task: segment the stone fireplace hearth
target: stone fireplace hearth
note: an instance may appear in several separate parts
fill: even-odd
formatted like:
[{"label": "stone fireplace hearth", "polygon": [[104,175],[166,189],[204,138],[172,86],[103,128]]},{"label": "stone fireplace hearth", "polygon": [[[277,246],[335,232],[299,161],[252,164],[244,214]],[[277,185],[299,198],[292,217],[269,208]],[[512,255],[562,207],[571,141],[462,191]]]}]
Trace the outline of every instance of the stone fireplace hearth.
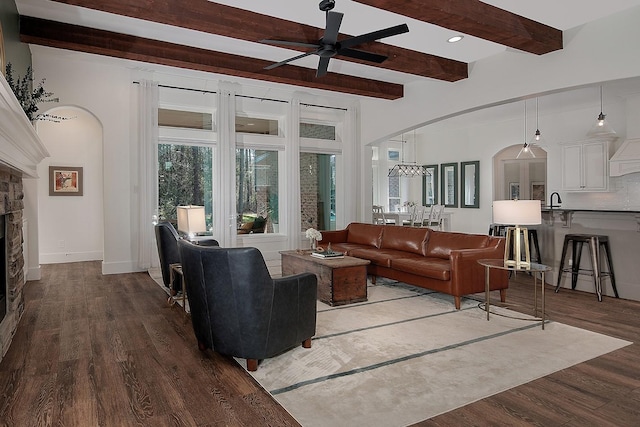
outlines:
[{"label": "stone fireplace hearth", "polygon": [[[4,292],[0,292],[0,300],[4,296],[4,314],[0,321],[0,361],[4,356],[10,345],[24,310],[23,290],[25,281],[24,270],[23,237],[23,218],[25,217],[24,204],[23,177],[37,178],[37,165],[49,154],[35,132],[2,74],[0,74],[0,216],[4,216],[4,260],[0,260],[6,266],[4,273],[0,272],[6,280],[0,280],[0,285],[5,287]],[[37,212],[33,212],[31,218],[34,218]]]}]

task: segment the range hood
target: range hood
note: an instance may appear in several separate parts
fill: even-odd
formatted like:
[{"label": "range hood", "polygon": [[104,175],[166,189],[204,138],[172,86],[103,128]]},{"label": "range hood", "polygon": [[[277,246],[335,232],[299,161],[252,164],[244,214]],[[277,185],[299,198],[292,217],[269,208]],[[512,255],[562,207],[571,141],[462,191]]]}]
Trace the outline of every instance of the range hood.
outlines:
[{"label": "range hood", "polygon": [[634,139],[626,139],[610,160],[610,176],[620,176],[632,173],[640,172],[640,138]]}]

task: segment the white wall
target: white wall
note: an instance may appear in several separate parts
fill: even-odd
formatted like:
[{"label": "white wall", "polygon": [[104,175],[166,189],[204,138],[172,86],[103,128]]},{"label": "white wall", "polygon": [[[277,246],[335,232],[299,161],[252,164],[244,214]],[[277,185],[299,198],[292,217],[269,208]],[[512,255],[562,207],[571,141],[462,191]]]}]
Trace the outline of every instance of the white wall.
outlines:
[{"label": "white wall", "polygon": [[[57,107],[48,112],[68,119],[59,122],[37,121],[37,132],[51,155],[38,165],[39,176],[37,194],[39,194],[38,213],[38,222],[40,262],[45,264],[52,263],[98,260],[103,260],[103,166],[102,127],[95,117],[83,109],[72,107]],[[83,167],[83,196],[49,196],[49,166]]]},{"label": "white wall", "polygon": [[[38,74],[46,78],[46,88],[60,98],[61,104],[76,106],[89,112],[102,124],[102,139],[103,145],[102,156],[105,167],[103,177],[103,203],[109,213],[104,215],[103,273],[129,272],[138,270],[134,255],[136,250],[132,237],[137,235],[132,214],[131,202],[136,186],[131,173],[131,153],[132,140],[130,123],[133,118],[131,103],[132,82],[131,71],[122,67],[112,66],[102,61],[97,61],[94,55],[77,56],[64,51],[36,46],[31,46],[33,57],[33,65]],[[40,236],[45,240],[56,244],[56,236],[48,234],[54,230],[40,227]],[[44,253],[57,250],[60,254],[59,248],[54,247],[46,250],[41,246],[40,251]],[[40,206],[40,221],[48,213]],[[39,199],[47,197],[49,191],[40,193]],[[95,241],[91,248],[81,248],[92,251],[98,246]],[[71,239],[67,233],[65,240]]]}]

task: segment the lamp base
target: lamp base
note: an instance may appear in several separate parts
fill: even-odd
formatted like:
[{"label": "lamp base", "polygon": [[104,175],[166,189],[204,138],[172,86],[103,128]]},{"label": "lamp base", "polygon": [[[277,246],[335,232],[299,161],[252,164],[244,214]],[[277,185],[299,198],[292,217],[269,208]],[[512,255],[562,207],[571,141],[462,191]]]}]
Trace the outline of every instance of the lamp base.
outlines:
[{"label": "lamp base", "polygon": [[[531,267],[528,228],[523,227],[515,226],[506,228],[506,237],[504,259],[504,264],[518,269],[527,269]],[[524,240],[524,248],[522,245],[522,237]]]}]

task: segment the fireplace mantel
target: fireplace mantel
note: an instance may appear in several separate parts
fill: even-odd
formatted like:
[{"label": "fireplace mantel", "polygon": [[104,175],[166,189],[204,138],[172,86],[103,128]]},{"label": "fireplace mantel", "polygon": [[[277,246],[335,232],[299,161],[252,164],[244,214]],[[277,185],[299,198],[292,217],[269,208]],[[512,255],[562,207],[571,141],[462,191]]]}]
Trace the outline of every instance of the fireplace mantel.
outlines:
[{"label": "fireplace mantel", "polygon": [[49,153],[39,138],[34,128],[27,118],[20,105],[3,75],[0,72],[0,163],[4,164],[23,173],[23,176],[37,178],[37,166]]}]

